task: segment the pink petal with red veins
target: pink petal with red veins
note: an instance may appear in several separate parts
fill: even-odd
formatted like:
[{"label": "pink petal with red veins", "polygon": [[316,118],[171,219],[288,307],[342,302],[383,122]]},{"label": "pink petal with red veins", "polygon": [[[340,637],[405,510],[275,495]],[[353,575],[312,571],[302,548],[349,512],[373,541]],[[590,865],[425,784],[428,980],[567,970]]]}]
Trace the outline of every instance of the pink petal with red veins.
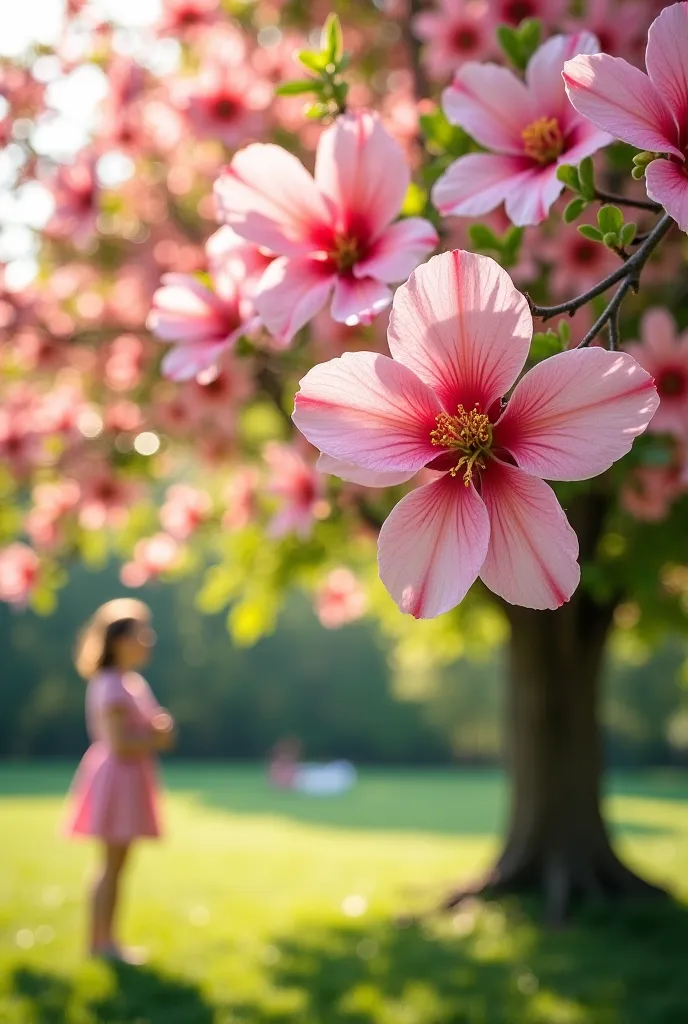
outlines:
[{"label": "pink petal with red veins", "polygon": [[436,256],[416,270],[396,292],[388,332],[389,347],[394,358],[408,367],[437,394],[447,410],[453,413],[459,403],[470,409],[478,402],[484,412],[510,389],[525,363],[532,334],[532,320],[526,299],[514,286],[508,275],[492,258],[456,250]]},{"label": "pink petal with red veins", "polygon": [[321,454],[316,465],[317,472],[333,475],[347,482],[369,487],[380,488],[395,486],[408,481],[415,475],[415,471],[381,472],[365,469],[351,463],[344,462],[325,454]]},{"label": "pink petal with red veins", "polygon": [[688,6],[684,3],[676,3],[665,8],[650,26],[646,54],[646,66],[649,77],[670,108],[679,126],[685,130],[688,125]]},{"label": "pink petal with red veins", "polygon": [[147,327],[164,341],[178,341],[191,342],[217,340],[218,335],[224,328],[223,304],[215,294],[190,275],[178,274],[164,274],[161,280],[161,286],[153,295],[153,306],[147,319]]},{"label": "pink petal with red veins", "polygon": [[568,125],[572,112],[566,96],[562,75],[565,62],[579,54],[591,54],[601,52],[600,42],[595,35],[586,31],[552,37],[535,51],[526,69],[526,83],[537,106],[539,115],[556,118],[564,130]]},{"label": "pink petal with red veins", "polygon": [[453,83],[442,93],[442,106],[449,120],[453,123],[459,125],[482,145],[505,154],[522,155],[524,151],[521,130],[540,116],[524,83],[509,70],[496,65],[467,62],[457,71]]},{"label": "pink petal with red veins", "polygon": [[523,226],[539,224],[548,216],[550,208],[562,191],[564,185],[556,178],[557,164],[552,164],[544,167],[534,165],[528,176],[523,175],[515,182],[506,199],[506,212],[510,220],[517,226]]},{"label": "pink petal with red veins", "polygon": [[650,198],[663,206],[667,213],[675,220],[682,231],[688,231],[688,178],[684,166],[670,160],[656,159],[646,169],[645,177],[647,193]]},{"label": "pink petal with red veins", "polygon": [[438,235],[430,222],[420,217],[410,217],[391,224],[371,247],[366,258],[355,264],[352,270],[354,276],[358,278],[371,277],[384,282],[396,282],[406,280],[411,272],[437,245]]},{"label": "pink petal with red veins", "polygon": [[496,460],[491,460],[481,480],[481,493],[489,514],[490,526],[490,544],[479,576],[487,587],[509,603],[536,609],[556,609],[571,598],[579,582],[578,541],[552,489],[543,481]]},{"label": "pink petal with red veins", "polygon": [[392,293],[388,286],[370,277],[363,279],[338,276],[335,282],[335,288],[331,311],[332,318],[336,321],[352,326],[362,323],[369,324],[380,311],[388,306],[392,299]]},{"label": "pink petal with red veins", "polygon": [[385,472],[417,471],[431,461],[436,454],[430,435],[441,407],[435,395],[414,373],[388,357],[368,352],[348,353],[312,368],[300,382],[300,389],[295,398],[294,422],[307,439],[321,451],[336,458],[368,469]]},{"label": "pink petal with red veins", "polygon": [[577,164],[587,156],[594,154],[598,150],[613,141],[613,137],[608,133],[600,130],[593,124],[570,107],[572,126],[567,136],[566,144],[569,148],[563,152],[556,164]]},{"label": "pink petal with red veins", "polygon": [[214,192],[220,218],[243,237],[280,255],[303,255],[314,250],[312,239],[314,229],[331,222],[330,212],[312,177],[294,155],[274,144],[254,143],[237,152],[215,183]]},{"label": "pink petal with red veins", "polygon": [[646,75],[622,59],[602,54],[591,56],[582,55],[566,62],[563,73],[568,96],[575,109],[599,128],[617,138],[643,150],[671,153],[682,158],[682,153],[678,147],[678,132],[671,113],[661,94]]},{"label": "pink petal with red veins", "polygon": [[364,110],[340,116],[333,125],[324,131],[319,141],[316,158],[315,180],[320,191],[331,200],[337,210],[338,228],[343,231],[361,225],[370,240],[378,236],[399,213],[410,181],[410,173],[402,148],[386,130],[376,115]]},{"label": "pink petal with red veins", "polygon": [[394,508],[380,531],[378,547],[378,561],[380,578],[402,611],[418,618],[431,618],[450,610],[461,601],[476,578],[485,558],[488,547],[490,529],[487,510],[472,484],[466,487],[460,477],[454,478],[447,474],[439,479],[416,489],[402,499]]},{"label": "pink petal with red veins", "polygon": [[544,360],[529,371],[517,385],[501,418],[495,426],[493,443],[508,450],[523,470],[553,480],[579,480],[591,478],[603,472],[630,450],[634,438],[645,430],[657,407],[659,401],[652,379],[630,355],[598,348],[564,352]]},{"label": "pink petal with red veins", "polygon": [[268,331],[284,346],[288,345],[296,332],[308,322],[325,304],[335,284],[335,276],[322,262],[306,259],[289,259],[285,257],[274,260],[263,274],[255,301],[256,308]]},{"label": "pink petal with red veins", "polygon": [[460,158],[453,163],[435,183],[432,190],[432,201],[442,215],[471,216],[480,216],[494,209],[523,184],[528,186],[533,176],[532,161],[525,157],[486,153],[473,153]]}]

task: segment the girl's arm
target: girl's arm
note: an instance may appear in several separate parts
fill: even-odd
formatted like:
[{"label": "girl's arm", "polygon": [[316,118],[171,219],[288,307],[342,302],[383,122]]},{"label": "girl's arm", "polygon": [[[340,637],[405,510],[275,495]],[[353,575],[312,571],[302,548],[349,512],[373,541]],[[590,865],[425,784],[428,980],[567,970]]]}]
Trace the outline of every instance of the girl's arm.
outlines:
[{"label": "girl's arm", "polygon": [[125,708],[117,705],[112,705],[103,710],[103,725],[105,737],[108,745],[116,755],[124,757],[148,753],[167,748],[169,730],[157,728],[153,725],[150,733],[142,735],[133,733],[127,728]]}]

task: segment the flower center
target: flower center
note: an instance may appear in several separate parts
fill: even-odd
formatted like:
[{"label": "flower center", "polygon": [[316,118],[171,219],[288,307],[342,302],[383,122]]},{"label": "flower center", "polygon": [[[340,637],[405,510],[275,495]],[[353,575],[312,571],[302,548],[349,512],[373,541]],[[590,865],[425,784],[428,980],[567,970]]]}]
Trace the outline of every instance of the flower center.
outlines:
[{"label": "flower center", "polygon": [[554,162],[562,153],[564,146],[564,142],[560,127],[556,118],[549,118],[542,116],[523,129],[521,133],[523,141],[525,154],[542,165]]},{"label": "flower center", "polygon": [[678,397],[683,395],[686,390],[687,382],[683,374],[676,370],[668,370],[658,376],[657,383],[657,389],[660,395],[666,397]]},{"label": "flower center", "polygon": [[356,237],[337,233],[334,237],[333,244],[328,254],[340,272],[345,272],[351,269],[361,257],[361,247],[359,241]]},{"label": "flower center", "polygon": [[477,402],[473,409],[466,411],[463,405],[458,405],[456,416],[443,412],[436,416],[436,428],[430,432],[431,444],[461,453],[456,465],[449,470],[451,476],[456,476],[461,468],[465,466],[462,478],[466,487],[470,484],[474,467],[485,469],[484,456],[491,446],[493,433],[491,424],[487,415],[481,412]]},{"label": "flower center", "polygon": [[479,40],[476,30],[470,26],[466,25],[458,25],[452,32],[451,39],[454,50],[460,53],[467,51],[473,51],[478,44]]},{"label": "flower center", "polygon": [[234,119],[238,112],[238,105],[235,99],[229,96],[222,96],[215,100],[213,107],[214,114],[219,120],[230,121]]}]

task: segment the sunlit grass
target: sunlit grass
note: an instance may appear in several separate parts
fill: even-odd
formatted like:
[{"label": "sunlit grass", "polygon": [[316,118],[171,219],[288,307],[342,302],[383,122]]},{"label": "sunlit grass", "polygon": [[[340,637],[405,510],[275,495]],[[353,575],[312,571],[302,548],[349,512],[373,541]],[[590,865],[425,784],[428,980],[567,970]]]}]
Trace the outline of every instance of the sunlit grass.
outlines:
[{"label": "sunlit grass", "polygon": [[[429,907],[444,888],[484,867],[494,849],[504,809],[503,780],[492,772],[365,772],[356,790],[342,797],[323,799],[271,792],[258,769],[182,766],[169,768],[168,841],[140,847],[130,881],[123,929],[127,942],[148,946],[151,958],[147,969],[117,971],[82,956],[83,894],[93,851],[57,838],[56,831],[69,769],[44,765],[0,768],[0,902],[0,1021],[12,1024],[340,1024],[681,1024],[688,1019],[688,913],[679,907],[637,909],[618,916],[601,908],[578,919],[566,932],[542,932],[535,908],[518,905],[464,906],[456,917],[418,928],[397,927],[398,913]],[[688,899],[688,781],[677,773],[618,778],[608,806],[625,856],[641,871]]]}]

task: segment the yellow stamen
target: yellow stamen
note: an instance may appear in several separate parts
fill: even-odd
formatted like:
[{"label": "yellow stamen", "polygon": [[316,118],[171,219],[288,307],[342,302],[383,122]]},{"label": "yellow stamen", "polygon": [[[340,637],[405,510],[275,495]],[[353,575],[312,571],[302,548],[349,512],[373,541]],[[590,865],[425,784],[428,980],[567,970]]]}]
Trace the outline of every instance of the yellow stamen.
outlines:
[{"label": "yellow stamen", "polygon": [[359,240],[354,236],[339,235],[335,235],[333,248],[330,253],[330,257],[335,263],[339,271],[344,272],[348,271],[361,257]]},{"label": "yellow stamen", "polygon": [[463,405],[458,405],[456,416],[444,412],[436,415],[436,428],[430,432],[431,444],[462,453],[458,462],[449,472],[455,477],[464,466],[463,479],[465,486],[470,485],[474,467],[485,469],[484,456],[492,444],[492,426],[487,415],[481,412],[477,403],[472,410],[466,411]]},{"label": "yellow stamen", "polygon": [[521,134],[524,146],[524,151],[527,156],[544,165],[554,162],[562,153],[564,145],[562,133],[557,118],[548,118],[543,116],[533,122],[522,130]]}]

